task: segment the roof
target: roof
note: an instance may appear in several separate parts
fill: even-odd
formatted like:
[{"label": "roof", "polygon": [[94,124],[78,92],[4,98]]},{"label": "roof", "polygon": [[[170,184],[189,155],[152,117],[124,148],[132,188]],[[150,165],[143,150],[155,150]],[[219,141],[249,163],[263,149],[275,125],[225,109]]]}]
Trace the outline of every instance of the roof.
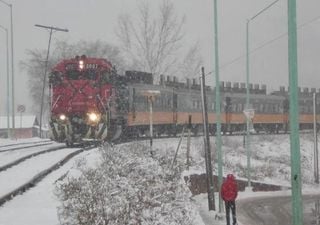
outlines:
[{"label": "roof", "polygon": [[[15,117],[15,128],[31,128],[38,124],[38,123],[37,119],[35,115],[21,115],[23,116],[18,115],[16,116]],[[7,127],[7,116],[0,116],[0,129],[6,129]],[[9,123],[11,128],[12,128],[12,118],[10,115],[9,119]]]}]

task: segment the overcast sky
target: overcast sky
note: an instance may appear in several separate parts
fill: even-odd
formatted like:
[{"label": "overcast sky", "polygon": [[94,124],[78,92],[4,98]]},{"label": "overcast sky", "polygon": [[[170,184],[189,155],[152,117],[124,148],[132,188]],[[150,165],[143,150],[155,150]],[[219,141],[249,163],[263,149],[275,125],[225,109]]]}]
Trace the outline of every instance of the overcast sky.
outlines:
[{"label": "overcast sky", "polygon": [[[13,5],[15,73],[16,93],[15,105],[26,104],[28,113],[30,111],[31,103],[28,92],[27,81],[27,76],[19,67],[19,62],[26,58],[25,49],[46,49],[48,44],[49,32],[34,26],[34,24],[39,24],[69,29],[69,33],[57,32],[53,34],[52,48],[56,40],[66,40],[72,43],[81,40],[94,41],[99,39],[111,43],[118,44],[115,31],[119,14],[127,12],[134,14],[138,0],[5,0]],[[287,38],[286,34],[287,30],[287,0],[281,0],[250,22],[250,50],[258,49],[250,55],[250,79],[252,83],[266,84],[269,89],[288,85]],[[220,81],[245,82],[246,77],[245,68],[245,32],[246,20],[274,1],[274,0],[218,0],[219,43]],[[298,29],[299,79],[299,86],[320,88],[320,18],[320,0],[297,0],[298,26],[304,25]],[[200,43],[204,60],[204,66],[207,72],[214,68],[213,57],[214,53],[213,34],[213,0],[173,0],[178,14],[186,16],[186,46],[196,41]],[[5,33],[0,30],[0,113],[4,115],[5,109],[6,81],[6,50]],[[10,14],[9,8],[0,2],[0,25],[10,28]],[[158,5],[161,0],[149,0],[152,5]],[[213,81],[208,83],[213,85]]]}]

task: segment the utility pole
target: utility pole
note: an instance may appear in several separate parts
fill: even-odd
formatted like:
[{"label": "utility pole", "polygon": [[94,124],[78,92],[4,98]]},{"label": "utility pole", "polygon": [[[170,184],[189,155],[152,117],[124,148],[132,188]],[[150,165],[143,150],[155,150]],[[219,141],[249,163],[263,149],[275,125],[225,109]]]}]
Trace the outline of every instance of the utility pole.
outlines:
[{"label": "utility pole", "polygon": [[215,210],[214,189],[213,178],[212,169],[211,158],[210,141],[209,134],[208,121],[207,106],[206,99],[205,80],[204,67],[201,68],[202,72],[201,92],[202,102],[203,120],[204,126],[204,130],[205,136],[204,140],[205,144],[205,156],[206,168],[207,182],[208,200],[209,210]]},{"label": "utility pole", "polygon": [[186,155],[187,159],[186,165],[187,163],[187,170],[189,170],[190,164],[190,143],[191,135],[192,119],[192,115],[189,115],[188,118],[188,131],[187,146],[187,151]]},{"label": "utility pole", "polygon": [[300,152],[299,129],[299,122],[298,93],[298,71],[297,64],[298,66],[297,49],[297,36],[296,13],[296,0],[288,0],[288,49],[289,83],[289,92],[290,104],[289,108],[290,116],[290,139],[291,161],[291,177],[292,199],[292,225],[299,225],[303,224],[303,216],[301,185],[301,175]]},{"label": "utility pole", "polygon": [[318,152],[318,148],[317,131],[317,124],[316,111],[317,113],[316,104],[316,92],[314,92],[313,95],[313,121],[314,139],[314,171],[315,183],[318,184],[319,184],[319,173]]},{"label": "utility pole", "polygon": [[42,123],[44,99],[44,94],[46,82],[47,71],[49,55],[51,42],[51,39],[53,31],[69,32],[68,31],[68,29],[64,29],[56,27],[48,26],[46,26],[37,24],[34,26],[38,27],[48,29],[50,30],[49,41],[48,46],[46,59],[45,64],[45,68],[43,82],[41,97],[40,113],[39,124],[39,133],[41,139],[42,137]]}]

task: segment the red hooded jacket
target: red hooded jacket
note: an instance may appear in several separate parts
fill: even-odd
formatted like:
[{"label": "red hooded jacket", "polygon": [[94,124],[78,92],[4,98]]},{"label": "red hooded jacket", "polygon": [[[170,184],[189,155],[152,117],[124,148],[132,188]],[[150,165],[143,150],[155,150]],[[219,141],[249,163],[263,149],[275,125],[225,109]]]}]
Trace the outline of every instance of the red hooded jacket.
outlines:
[{"label": "red hooded jacket", "polygon": [[223,200],[226,201],[233,201],[236,199],[238,192],[238,187],[235,178],[232,174],[228,174],[226,179],[223,183],[221,187],[221,195]]}]

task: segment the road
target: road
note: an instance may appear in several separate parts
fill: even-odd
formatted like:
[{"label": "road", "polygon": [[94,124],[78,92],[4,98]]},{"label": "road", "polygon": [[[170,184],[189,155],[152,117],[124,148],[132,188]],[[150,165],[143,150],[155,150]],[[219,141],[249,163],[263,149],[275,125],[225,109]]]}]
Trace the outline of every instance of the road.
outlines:
[{"label": "road", "polygon": [[[242,224],[251,225],[288,225],[292,224],[291,211],[291,196],[285,196],[281,197],[277,196],[278,197],[272,197],[250,198],[237,201],[237,214],[238,219]],[[309,195],[307,196],[303,196],[303,208],[304,212],[303,219],[303,225],[313,225],[317,224],[315,214],[316,216],[315,209],[317,203],[319,208],[320,195]],[[317,216],[319,217],[319,210]]]}]

